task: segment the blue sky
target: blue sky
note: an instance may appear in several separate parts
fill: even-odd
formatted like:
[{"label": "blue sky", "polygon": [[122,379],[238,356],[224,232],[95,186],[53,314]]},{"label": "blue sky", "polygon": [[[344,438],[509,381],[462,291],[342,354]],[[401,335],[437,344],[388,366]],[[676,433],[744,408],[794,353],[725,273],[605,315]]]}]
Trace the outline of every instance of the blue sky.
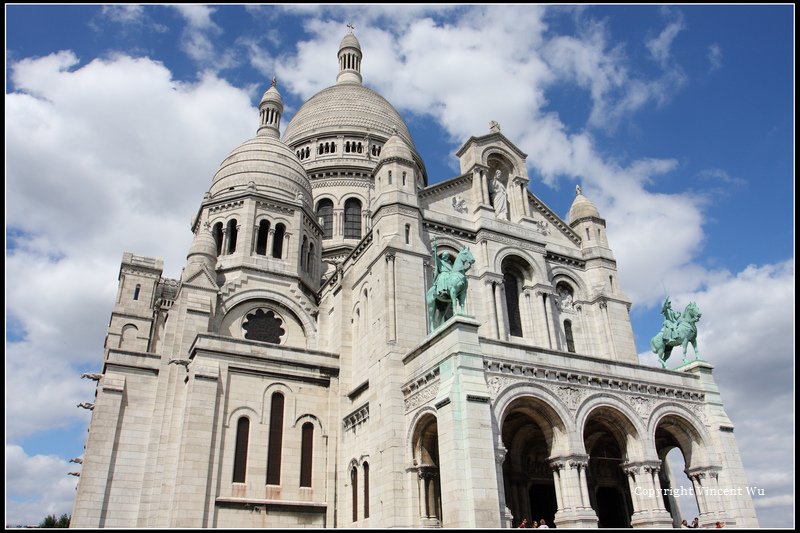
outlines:
[{"label": "blue sky", "polygon": [[485,134],[491,119],[528,155],[531,190],[558,214],[567,214],[577,182],[607,220],[610,245],[617,256],[620,282],[633,301],[632,322],[643,364],[654,365],[647,343],[660,326],[659,305],[666,290],[678,308],[695,299],[702,309],[700,352],[711,362],[736,433],[750,484],[767,489],[756,501],[761,525],[793,526],[793,432],[794,346],[794,8],[790,6],[394,7],[6,6],[6,323],[6,523],[36,523],[48,513],[70,512],[76,479],[65,474],[79,469],[65,461],[81,455],[89,413],[73,406],[93,398],[93,384],[79,378],[79,372],[98,370],[122,252],[165,257],[165,276],[178,277],[190,243],[189,218],[196,210],[216,168],[230,150],[255,133],[258,100],[275,74],[290,118],[304,100],[335,81],[337,47],[351,19],[364,50],[363,81],[394,104],[408,124],[432,183],[458,174],[454,152],[471,135]]}]

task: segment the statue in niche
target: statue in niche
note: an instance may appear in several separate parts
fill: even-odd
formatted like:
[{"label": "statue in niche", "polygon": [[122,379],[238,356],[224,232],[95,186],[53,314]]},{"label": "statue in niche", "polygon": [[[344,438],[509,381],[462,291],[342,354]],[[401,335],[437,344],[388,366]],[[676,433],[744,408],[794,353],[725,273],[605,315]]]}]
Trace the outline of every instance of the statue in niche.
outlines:
[{"label": "statue in niche", "polygon": [[666,369],[666,361],[670,356],[672,349],[676,346],[681,346],[683,350],[683,364],[687,363],[687,352],[688,344],[692,344],[695,355],[695,360],[701,360],[697,347],[697,323],[702,316],[698,307],[695,302],[690,302],[686,307],[682,315],[672,309],[669,296],[663,303],[661,312],[664,317],[664,323],[661,330],[651,341],[651,349],[657,355],[662,367]]},{"label": "statue in niche", "polygon": [[507,219],[507,213],[508,209],[506,188],[501,179],[502,175],[501,170],[496,170],[492,184],[493,194],[493,204],[495,211],[495,213],[498,218]]},{"label": "statue in niche", "polygon": [[557,288],[558,297],[558,301],[560,310],[573,310],[573,298],[571,292],[564,286],[562,285]]}]

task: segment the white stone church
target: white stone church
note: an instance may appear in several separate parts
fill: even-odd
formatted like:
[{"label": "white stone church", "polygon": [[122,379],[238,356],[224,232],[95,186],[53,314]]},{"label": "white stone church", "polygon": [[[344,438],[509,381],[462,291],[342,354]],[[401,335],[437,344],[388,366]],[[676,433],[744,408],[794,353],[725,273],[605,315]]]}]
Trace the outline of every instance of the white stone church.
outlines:
[{"label": "white stone church", "polygon": [[[283,106],[275,81],[260,101],[257,135],[236,147],[220,165],[192,221],[193,241],[179,280],[162,277],[163,260],[124,253],[98,381],[72,522],[72,527],[507,527],[542,519],[552,527],[671,527],[682,519],[675,498],[661,493],[689,475],[703,525],[758,526],[751,497],[722,491],[747,485],[733,431],[709,364],[697,361],[673,371],[639,365],[629,317],[629,306],[599,211],[579,190],[565,220],[530,192],[525,153],[492,124],[488,133],[468,138],[458,152],[460,175],[431,184],[406,123],[388,101],[362,84],[361,47],[352,33],[340,42],[337,82],[307,100],[279,135]],[[466,247],[472,252],[465,313],[445,312],[443,324],[430,334],[425,296],[433,281],[432,239],[451,262]],[[670,471],[664,458],[675,447],[683,454],[687,473]]]}]

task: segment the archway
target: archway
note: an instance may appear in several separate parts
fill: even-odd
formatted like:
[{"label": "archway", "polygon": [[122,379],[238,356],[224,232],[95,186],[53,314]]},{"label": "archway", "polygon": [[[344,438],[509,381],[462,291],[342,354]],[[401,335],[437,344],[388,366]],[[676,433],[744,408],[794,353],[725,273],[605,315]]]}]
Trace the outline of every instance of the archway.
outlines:
[{"label": "archway", "polygon": [[700,446],[701,438],[688,421],[676,415],[667,415],[659,420],[655,432],[655,447],[659,458],[662,462],[659,474],[659,479],[663,493],[664,507],[672,517],[674,526],[679,528],[682,518],[691,523],[692,518],[700,516],[699,505],[696,493],[693,498],[688,496],[692,488],[692,482],[685,473],[691,469],[694,452]]},{"label": "archway", "polygon": [[587,484],[591,505],[598,517],[598,527],[605,528],[631,527],[631,517],[634,509],[629,486],[623,467],[628,458],[628,440],[636,436],[636,431],[624,415],[609,407],[600,407],[589,415],[585,424],[583,433],[585,449],[589,456]]},{"label": "archway", "polygon": [[419,502],[419,514],[422,527],[436,527],[442,525],[442,507],[440,477],[440,468],[438,444],[438,425],[436,417],[432,414],[426,414],[417,422],[412,439],[413,462],[417,475]]},{"label": "archway", "polygon": [[506,505],[512,512],[515,527],[524,518],[530,523],[543,520],[552,528],[559,505],[553,474],[549,461],[553,453],[554,441],[557,434],[563,433],[563,426],[552,408],[539,399],[531,397],[521,397],[510,404],[502,424],[502,439],[507,451],[503,466],[503,475]]}]

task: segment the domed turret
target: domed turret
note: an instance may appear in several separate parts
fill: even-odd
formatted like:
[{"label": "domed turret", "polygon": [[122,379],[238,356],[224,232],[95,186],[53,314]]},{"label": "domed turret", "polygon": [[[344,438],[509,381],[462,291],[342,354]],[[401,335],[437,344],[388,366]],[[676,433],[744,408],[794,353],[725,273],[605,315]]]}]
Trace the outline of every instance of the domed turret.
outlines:
[{"label": "domed turret", "polygon": [[414,160],[413,154],[407,143],[399,136],[396,128],[393,134],[384,145],[381,152],[380,161],[391,158],[401,158],[413,162]]},{"label": "domed turret", "polygon": [[208,224],[207,223],[199,228],[194,238],[187,256],[188,263],[200,262],[204,262],[212,268],[216,262],[217,252],[217,245]]},{"label": "domed turret", "polygon": [[576,186],[576,196],[570,209],[568,214],[568,218],[567,222],[571,225],[575,222],[579,220],[592,217],[597,218],[601,218],[595,205],[583,195],[580,186]]},{"label": "domed turret", "polygon": [[594,204],[587,198],[582,193],[580,186],[576,186],[576,196],[570,209],[568,214],[567,221],[570,226],[583,240],[582,247],[587,248],[599,246],[606,247],[608,246],[605,230],[606,225],[605,220],[601,218],[598,210]]}]

